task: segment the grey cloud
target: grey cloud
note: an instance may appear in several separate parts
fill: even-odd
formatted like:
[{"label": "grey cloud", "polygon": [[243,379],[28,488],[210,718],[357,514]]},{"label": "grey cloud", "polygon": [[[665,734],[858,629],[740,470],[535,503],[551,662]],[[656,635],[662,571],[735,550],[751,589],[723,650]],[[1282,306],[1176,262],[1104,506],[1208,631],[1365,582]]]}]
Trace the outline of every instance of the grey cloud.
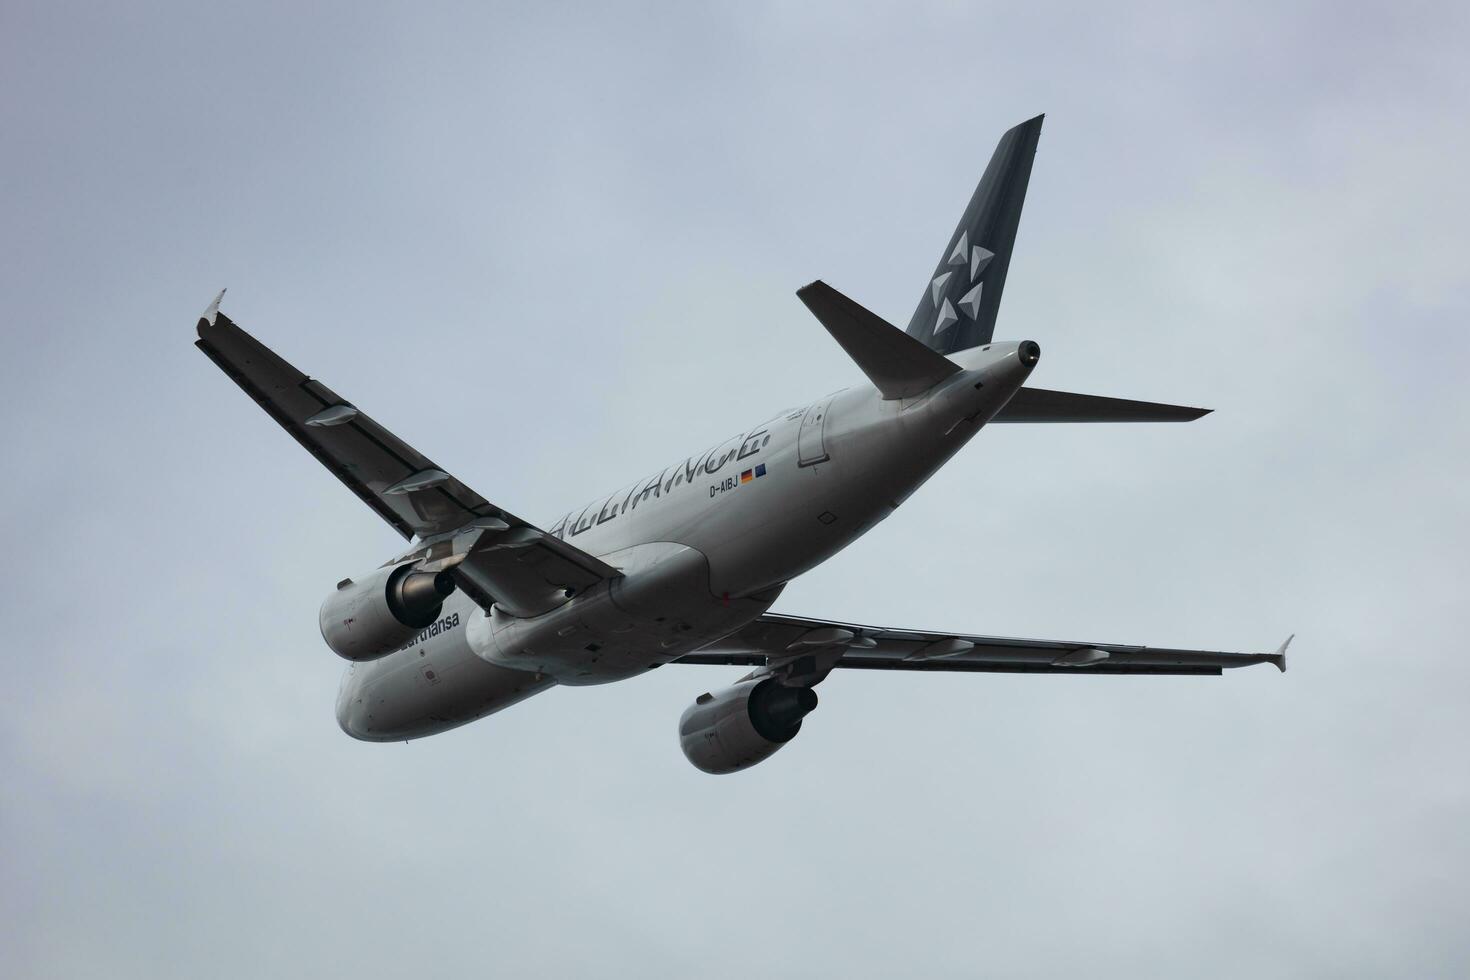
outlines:
[{"label": "grey cloud", "polygon": [[[0,278],[4,483],[6,683],[0,686],[0,956],[14,976],[504,975],[1462,975],[1467,965],[1465,656],[1467,365],[1466,14],[1453,4],[1222,8],[917,5],[319,6],[33,5],[10,9],[0,36]],[[898,625],[1246,649],[1299,633],[1288,675],[1257,668],[1213,679],[835,676],[801,737],[769,763],[728,780],[703,777],[677,751],[673,726],[686,701],[737,672],[671,667],[625,685],[553,692],[456,733],[402,747],[350,743],[331,718],[339,665],[316,637],[315,606],[333,582],[382,560],[397,539],[189,347],[194,316],[223,285],[232,316],[501,504],[538,519],[858,375],[791,293],[817,276],[901,320],[1001,131],[1040,110],[1048,113],[999,330],[1045,346],[1038,384],[1217,408],[1191,427],[1003,427],[982,436],[883,526],[785,592],[780,610]]]}]

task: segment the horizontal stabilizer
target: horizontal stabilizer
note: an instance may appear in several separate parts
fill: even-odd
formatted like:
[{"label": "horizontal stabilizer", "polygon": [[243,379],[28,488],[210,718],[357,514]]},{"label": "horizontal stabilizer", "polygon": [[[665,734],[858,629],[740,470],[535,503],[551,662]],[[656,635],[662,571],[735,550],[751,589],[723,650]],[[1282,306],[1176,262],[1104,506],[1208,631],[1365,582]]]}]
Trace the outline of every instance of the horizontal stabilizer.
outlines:
[{"label": "horizontal stabilizer", "polygon": [[1211,409],[1204,409],[1033,388],[1021,388],[990,421],[1044,423],[1061,422],[1177,422],[1192,421],[1210,413]]},{"label": "horizontal stabilizer", "polygon": [[880,391],[885,399],[899,399],[919,395],[961,369],[958,365],[819,280],[797,291],[798,296]]}]

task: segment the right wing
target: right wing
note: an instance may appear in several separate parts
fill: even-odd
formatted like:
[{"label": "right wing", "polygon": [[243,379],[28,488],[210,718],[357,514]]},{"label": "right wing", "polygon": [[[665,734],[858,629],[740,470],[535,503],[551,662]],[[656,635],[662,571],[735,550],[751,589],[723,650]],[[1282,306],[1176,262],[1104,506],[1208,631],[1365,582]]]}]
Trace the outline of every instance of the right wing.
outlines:
[{"label": "right wing", "polygon": [[329,389],[293,367],[220,312],[218,297],[199,321],[196,345],[292,436],[368,506],[406,538],[422,538],[415,554],[453,572],[460,587],[484,607],[496,603],[514,616],[536,615],[565,601],[572,594],[619,574],[616,569],[492,504]]},{"label": "right wing", "polygon": [[1284,672],[1288,640],[1274,653],[1236,653],[1096,643],[995,637],[875,627],[767,613],[729,636],[676,661],[682,664],[720,664],[764,667],[775,673],[787,672],[801,678],[835,668],[905,670],[1101,674],[1148,674],[1219,675],[1223,669],[1270,662]]},{"label": "right wing", "polygon": [[1017,391],[990,422],[1175,422],[1192,421],[1208,414],[1212,410],[1025,387]]}]

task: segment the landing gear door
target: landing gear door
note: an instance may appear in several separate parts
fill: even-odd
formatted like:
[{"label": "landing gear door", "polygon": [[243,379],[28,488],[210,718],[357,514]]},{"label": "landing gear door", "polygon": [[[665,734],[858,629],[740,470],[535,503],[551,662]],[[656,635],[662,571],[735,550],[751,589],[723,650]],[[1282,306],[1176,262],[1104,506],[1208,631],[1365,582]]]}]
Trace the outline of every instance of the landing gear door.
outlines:
[{"label": "landing gear door", "polygon": [[826,449],[824,435],[829,409],[835,394],[810,406],[803,416],[798,433],[798,465],[803,467],[827,461],[830,457]]}]

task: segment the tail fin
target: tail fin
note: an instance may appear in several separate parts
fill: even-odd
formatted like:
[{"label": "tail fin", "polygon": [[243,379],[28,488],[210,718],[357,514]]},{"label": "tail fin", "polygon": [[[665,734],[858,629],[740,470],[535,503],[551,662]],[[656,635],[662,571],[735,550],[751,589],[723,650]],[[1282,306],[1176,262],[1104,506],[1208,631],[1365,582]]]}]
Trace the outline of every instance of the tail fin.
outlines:
[{"label": "tail fin", "polygon": [[948,354],[991,342],[997,314],[1044,115],[1037,116],[1004,133],[957,228],[946,247],[907,328],[907,333],[939,353]]}]

